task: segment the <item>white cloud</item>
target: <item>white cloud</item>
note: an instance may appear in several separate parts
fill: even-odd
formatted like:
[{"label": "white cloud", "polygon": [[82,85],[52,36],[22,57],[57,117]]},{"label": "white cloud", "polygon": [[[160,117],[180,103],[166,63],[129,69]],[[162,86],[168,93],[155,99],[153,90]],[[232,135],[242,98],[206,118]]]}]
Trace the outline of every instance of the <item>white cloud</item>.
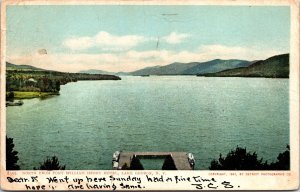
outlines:
[{"label": "white cloud", "polygon": [[[78,37],[72,37],[67,39],[63,41],[63,45],[73,51],[77,51],[84,50],[91,48],[100,48],[101,50],[108,51],[125,51],[133,48],[137,46],[141,43],[148,41],[155,41],[156,39],[152,37],[147,37],[136,35],[129,35],[119,36],[111,34],[105,31],[100,31],[99,33],[93,36],[89,37],[90,36]],[[167,43],[172,44],[178,44],[182,42],[190,36],[189,34],[172,32],[169,35],[162,37],[162,40]]]},{"label": "white cloud", "polygon": [[175,62],[181,62],[185,63],[192,62],[202,62],[214,59],[232,59],[257,60],[266,59],[271,56],[284,53],[284,51],[276,50],[268,50],[258,47],[252,48],[235,46],[213,45],[204,45],[193,51],[179,51],[179,52],[167,50],[158,50],[138,51],[132,50],[118,53],[120,52],[93,54],[80,54],[76,53],[72,54],[51,54],[43,55],[39,54],[25,55],[13,55],[9,57],[7,61],[18,64],[27,64],[42,68],[63,71],[76,72],[80,70],[91,69],[97,69],[117,72],[120,71],[132,71],[151,66],[162,65],[166,65]]},{"label": "white cloud", "polygon": [[162,38],[164,41],[170,44],[178,44],[182,42],[191,35],[184,33],[179,33],[173,32],[169,34],[169,35]]},{"label": "white cloud", "polygon": [[70,48],[72,50],[82,50],[90,48],[94,46],[94,43],[93,38],[89,37],[79,37],[77,38],[73,37],[75,38],[70,38],[64,41],[63,44],[66,47]]},{"label": "white cloud", "polygon": [[219,45],[215,44],[217,45],[204,45],[199,47],[197,51],[198,53],[202,55],[203,59],[205,58],[206,60],[218,58],[219,59],[232,59],[253,60],[261,60],[266,59],[271,56],[283,53],[285,52],[277,49],[267,50],[264,48],[258,46],[252,47],[231,46]]},{"label": "white cloud", "polygon": [[113,35],[109,33],[104,31],[100,31],[99,33],[94,36],[90,37],[74,37],[66,39],[63,43],[64,46],[67,47],[72,50],[84,50],[89,48],[96,47],[100,48],[103,50],[114,50],[112,51],[121,50],[127,50],[131,48],[135,47],[140,43],[146,41],[146,38],[142,36],[134,35],[129,35],[121,36]]}]

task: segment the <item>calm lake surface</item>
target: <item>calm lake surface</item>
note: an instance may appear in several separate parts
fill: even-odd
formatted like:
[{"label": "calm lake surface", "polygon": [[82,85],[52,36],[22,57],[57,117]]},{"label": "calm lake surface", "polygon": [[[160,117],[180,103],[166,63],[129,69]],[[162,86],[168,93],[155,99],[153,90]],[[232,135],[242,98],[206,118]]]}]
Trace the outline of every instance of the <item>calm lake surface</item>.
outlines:
[{"label": "calm lake surface", "polygon": [[193,153],[196,160],[196,169],[208,169],[211,159],[218,159],[220,152],[224,155],[237,146],[245,147],[252,152],[256,151],[258,155],[266,160],[276,160],[277,155],[285,150],[286,145],[289,144],[289,95],[288,91],[289,83],[288,79],[242,78],[211,78],[188,76],[152,76],[148,77],[122,77],[122,81],[82,81],[61,86],[60,96],[55,96],[44,100],[38,99],[24,100],[24,105],[17,107],[7,107],[7,135],[14,138],[15,148],[19,153],[19,163],[22,169],[32,169],[48,157],[56,155],[62,164],[65,164],[67,169],[79,170],[100,169],[111,169],[112,154],[117,150],[132,151],[184,151]]}]

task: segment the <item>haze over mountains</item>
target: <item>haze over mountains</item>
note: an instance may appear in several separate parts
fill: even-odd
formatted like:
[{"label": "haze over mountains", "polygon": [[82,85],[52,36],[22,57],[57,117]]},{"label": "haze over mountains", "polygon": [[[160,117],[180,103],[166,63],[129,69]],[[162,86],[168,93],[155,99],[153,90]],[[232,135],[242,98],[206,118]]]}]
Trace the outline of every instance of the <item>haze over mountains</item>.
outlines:
[{"label": "haze over mountains", "polygon": [[[119,75],[119,76],[126,75],[140,76],[159,75],[192,75],[212,77],[254,77],[289,78],[289,54],[283,54],[271,57],[265,60],[251,61],[232,59],[227,60],[215,59],[210,61],[204,62],[198,62],[182,63],[176,62],[168,65],[162,66],[156,66],[144,68],[136,71],[130,72],[119,72],[117,73],[94,69],[79,71],[79,73],[96,74]],[[29,70],[44,70],[28,65],[15,65],[7,62],[7,69],[10,70],[16,69]]]}]

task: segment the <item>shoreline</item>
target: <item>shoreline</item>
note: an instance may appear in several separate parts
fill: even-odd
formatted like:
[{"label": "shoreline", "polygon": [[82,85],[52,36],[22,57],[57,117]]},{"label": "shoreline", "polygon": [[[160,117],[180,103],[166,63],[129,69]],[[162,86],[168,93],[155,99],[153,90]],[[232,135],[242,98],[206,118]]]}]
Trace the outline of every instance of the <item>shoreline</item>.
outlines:
[{"label": "shoreline", "polygon": [[13,91],[14,93],[14,99],[18,100],[25,99],[42,98],[43,98],[55,95],[59,95],[61,93],[57,92],[25,92],[17,91]]}]

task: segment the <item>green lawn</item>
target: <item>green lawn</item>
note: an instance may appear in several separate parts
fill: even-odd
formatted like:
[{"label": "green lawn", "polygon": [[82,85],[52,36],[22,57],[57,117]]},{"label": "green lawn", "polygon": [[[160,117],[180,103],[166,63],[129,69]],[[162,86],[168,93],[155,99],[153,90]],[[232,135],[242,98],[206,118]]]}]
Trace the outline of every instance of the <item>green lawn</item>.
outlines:
[{"label": "green lawn", "polygon": [[41,97],[40,98],[46,97],[52,95],[59,95],[59,93],[53,92],[26,92],[14,91],[14,99],[28,99]]}]

